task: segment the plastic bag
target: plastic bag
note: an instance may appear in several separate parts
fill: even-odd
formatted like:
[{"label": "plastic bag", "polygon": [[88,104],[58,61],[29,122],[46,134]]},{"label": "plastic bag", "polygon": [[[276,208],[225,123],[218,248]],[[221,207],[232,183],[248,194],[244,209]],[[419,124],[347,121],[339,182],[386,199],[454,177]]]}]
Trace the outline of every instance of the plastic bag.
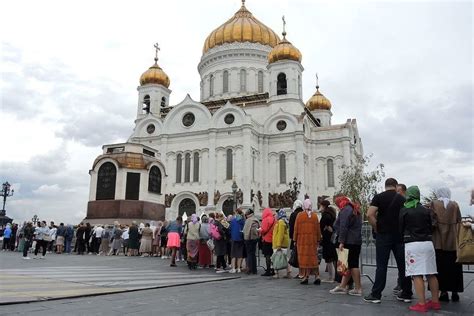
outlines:
[{"label": "plastic bag", "polygon": [[286,254],[282,252],[284,251],[279,250],[274,252],[271,258],[272,264],[273,264],[273,268],[278,271],[279,270],[286,269],[288,266],[288,260]]},{"label": "plastic bag", "polygon": [[344,248],[341,252],[338,247],[337,252],[338,259],[337,262],[337,270],[338,274],[342,276],[346,276],[350,275],[350,271],[348,267],[348,258],[349,250]]},{"label": "plastic bag", "polygon": [[457,241],[457,258],[456,262],[464,264],[474,264],[474,238],[472,229],[470,227],[466,227],[461,225],[459,229]]}]

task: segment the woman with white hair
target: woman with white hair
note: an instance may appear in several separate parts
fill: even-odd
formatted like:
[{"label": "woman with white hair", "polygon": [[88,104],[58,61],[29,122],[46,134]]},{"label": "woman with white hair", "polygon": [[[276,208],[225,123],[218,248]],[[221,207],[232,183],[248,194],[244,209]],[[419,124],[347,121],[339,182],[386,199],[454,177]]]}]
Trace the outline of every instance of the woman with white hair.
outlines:
[{"label": "woman with white hair", "polygon": [[461,214],[459,206],[456,202],[451,200],[451,192],[449,188],[445,187],[435,189],[436,200],[432,201],[430,207],[435,213],[437,220],[437,224],[433,233],[433,241],[436,252],[436,260],[438,272],[438,276],[440,295],[440,301],[449,301],[448,292],[452,292],[451,300],[455,302],[459,301],[459,297],[458,292],[463,292],[463,277],[462,264],[456,264],[457,257],[456,252],[456,241],[457,235],[461,221]]},{"label": "woman with white hair", "polygon": [[[290,246],[290,250],[294,251],[294,241],[293,239],[294,229],[296,218],[299,213],[303,211],[302,206],[303,208],[303,204],[300,200],[296,200],[293,205],[293,211],[289,219],[289,226]],[[303,277],[303,273],[302,275],[301,269],[299,269],[298,274],[295,278],[302,279]],[[290,272],[289,276],[291,276],[291,269]]]}]

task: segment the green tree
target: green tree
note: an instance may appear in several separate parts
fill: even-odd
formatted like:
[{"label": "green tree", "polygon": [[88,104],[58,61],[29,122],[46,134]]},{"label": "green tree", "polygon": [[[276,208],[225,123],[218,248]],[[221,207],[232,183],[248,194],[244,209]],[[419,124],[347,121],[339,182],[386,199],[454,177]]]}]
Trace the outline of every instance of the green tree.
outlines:
[{"label": "green tree", "polygon": [[340,189],[338,193],[347,196],[353,201],[359,203],[361,207],[361,212],[365,215],[368,208],[373,197],[377,192],[380,187],[380,183],[385,176],[384,167],[382,163],[378,164],[372,171],[366,171],[373,154],[371,154],[364,157],[359,155],[356,156],[356,160],[349,166],[344,165],[342,168],[343,173],[339,176],[340,184]]}]

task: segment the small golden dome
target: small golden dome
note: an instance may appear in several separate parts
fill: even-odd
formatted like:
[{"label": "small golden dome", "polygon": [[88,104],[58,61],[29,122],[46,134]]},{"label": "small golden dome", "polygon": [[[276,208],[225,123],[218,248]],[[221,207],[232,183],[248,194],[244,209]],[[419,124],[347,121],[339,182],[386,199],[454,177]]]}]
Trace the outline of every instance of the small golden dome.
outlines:
[{"label": "small golden dome", "polygon": [[234,16],[209,34],[211,35],[206,38],[203,49],[203,53],[205,53],[212,48],[226,43],[239,42],[247,42],[258,43],[272,47],[276,46],[279,41],[279,37],[273,30],[257,20],[245,6],[243,0],[241,8],[234,14]]},{"label": "small golden dome", "polygon": [[159,67],[157,63],[157,59],[155,57],[155,63],[146,71],[141,75],[140,80],[140,85],[153,84],[160,84],[168,88],[170,84],[170,81],[168,75]]},{"label": "small golden dome", "polygon": [[330,101],[319,91],[319,86],[316,86],[317,91],[315,93],[311,98],[307,101],[306,106],[310,111],[317,110],[331,110],[332,105]]},{"label": "small golden dome", "polygon": [[279,44],[274,47],[268,56],[268,62],[273,63],[282,60],[291,60],[301,62],[302,58],[302,55],[300,51],[286,39],[286,33],[283,33],[283,39],[279,43]]}]

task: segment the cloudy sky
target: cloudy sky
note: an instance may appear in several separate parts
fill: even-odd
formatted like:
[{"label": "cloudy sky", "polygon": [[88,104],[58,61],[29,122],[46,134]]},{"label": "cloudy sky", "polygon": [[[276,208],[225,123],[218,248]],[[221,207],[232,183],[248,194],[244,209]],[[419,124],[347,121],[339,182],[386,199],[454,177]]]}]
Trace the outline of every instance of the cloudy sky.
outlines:
[{"label": "cloudy sky", "polygon": [[[2,2],[0,16],[1,42],[0,79],[1,109],[0,182],[8,181],[14,185],[15,195],[7,200],[7,215],[18,220],[29,219],[36,213],[41,218],[75,223],[84,217],[88,200],[89,170],[103,144],[125,141],[133,129],[139,75],[153,63],[153,43],[158,41],[162,49],[159,63],[171,79],[171,104],[178,104],[188,92],[194,99],[199,100],[199,78],[197,67],[205,38],[211,31],[233,15],[240,5],[240,0],[106,1],[17,1]],[[472,1],[370,1],[248,0],[247,6],[257,18],[280,34],[282,14],[286,15],[288,38],[303,54],[305,101],[314,91],[314,73],[319,73],[321,90],[333,103],[333,122],[340,123],[356,117],[366,153],[373,153],[372,163],[385,163],[387,174],[407,184],[419,184],[424,194],[439,183],[447,183],[466,214],[469,210],[469,191],[473,186],[473,122]]]}]

